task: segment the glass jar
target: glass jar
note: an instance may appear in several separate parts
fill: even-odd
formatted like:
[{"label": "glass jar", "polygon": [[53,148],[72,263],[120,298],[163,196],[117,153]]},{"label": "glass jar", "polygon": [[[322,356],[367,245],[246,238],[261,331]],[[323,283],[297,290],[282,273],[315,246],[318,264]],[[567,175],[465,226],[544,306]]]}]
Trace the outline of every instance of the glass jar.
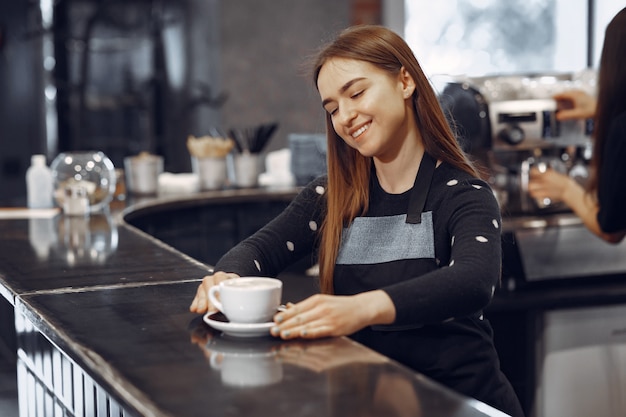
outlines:
[{"label": "glass jar", "polygon": [[54,187],[54,198],[59,207],[64,207],[64,201],[67,195],[67,190],[72,189],[83,188],[88,198],[89,212],[97,212],[107,207],[112,200],[115,192],[116,182],[115,168],[111,160],[101,151],[77,151],[60,153],[52,162],[50,167],[52,171]]}]

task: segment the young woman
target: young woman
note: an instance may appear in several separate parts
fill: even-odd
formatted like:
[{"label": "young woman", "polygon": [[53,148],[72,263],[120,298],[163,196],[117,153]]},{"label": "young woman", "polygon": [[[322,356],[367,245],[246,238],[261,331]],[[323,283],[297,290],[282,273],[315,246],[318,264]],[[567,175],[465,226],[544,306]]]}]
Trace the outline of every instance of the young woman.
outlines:
[{"label": "young woman", "polygon": [[557,115],[561,120],[594,117],[594,145],[591,166],[592,175],[585,189],[573,179],[568,176],[552,170],[541,172],[535,169],[531,171],[531,178],[528,189],[532,197],[540,200],[547,198],[556,202],[562,201],[579,217],[590,231],[610,243],[619,243],[626,234],[626,169],[624,162],[626,155],[626,9],[625,7],[612,20],[607,27],[601,57],[598,84],[597,107],[595,99],[579,91],[569,91],[554,98],[572,108],[559,111]]},{"label": "young woman", "polygon": [[272,334],[283,339],[348,336],[464,394],[478,399],[514,416],[523,415],[516,396],[501,371],[492,339],[492,328],[481,312],[491,299],[499,282],[501,262],[501,226],[499,206],[487,184],[481,181],[459,147],[449,127],[432,88],[407,44],[396,34],[380,26],[358,26],[346,30],[320,53],[314,67],[314,78],[326,115],[328,143],[328,174],[310,183],[283,213],[258,232],[235,247],[216,264],[216,273],[204,279],[189,310],[202,314],[210,307],[205,296],[209,287],[232,276],[255,275],[276,276],[284,267],[312,253],[319,260],[321,292],[277,314]]}]

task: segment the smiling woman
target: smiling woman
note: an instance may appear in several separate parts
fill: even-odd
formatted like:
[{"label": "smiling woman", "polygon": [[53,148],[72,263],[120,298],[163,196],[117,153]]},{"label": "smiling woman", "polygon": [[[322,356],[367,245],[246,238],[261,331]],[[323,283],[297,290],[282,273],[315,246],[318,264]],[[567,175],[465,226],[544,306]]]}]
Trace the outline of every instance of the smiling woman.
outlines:
[{"label": "smiling woman", "polygon": [[501,370],[492,339],[492,328],[481,312],[491,300],[501,275],[501,212],[493,194],[464,155],[450,129],[431,86],[411,50],[401,37],[384,27],[362,25],[345,30],[319,53],[312,72],[326,115],[328,173],[310,182],[282,213],[256,233],[233,248],[216,263],[215,274],[204,278],[189,309],[200,314],[212,308],[205,296],[211,287],[234,276],[274,276],[306,255],[319,260],[321,292],[276,313],[270,334],[284,339],[347,336],[463,394],[478,399],[516,417],[523,414],[517,398]]}]

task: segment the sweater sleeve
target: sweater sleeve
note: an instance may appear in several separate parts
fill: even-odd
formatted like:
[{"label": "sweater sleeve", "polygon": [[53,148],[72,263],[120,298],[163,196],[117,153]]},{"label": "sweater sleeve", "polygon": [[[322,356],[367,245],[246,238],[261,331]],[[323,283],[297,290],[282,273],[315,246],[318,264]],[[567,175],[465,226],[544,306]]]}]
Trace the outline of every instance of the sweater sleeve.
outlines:
[{"label": "sweater sleeve", "polygon": [[435,227],[435,243],[437,250],[437,266],[430,272],[384,288],[394,302],[396,309],[396,325],[403,325],[437,323],[451,319],[471,315],[481,311],[491,300],[500,278],[501,268],[501,219],[499,206],[491,190],[486,183],[477,179],[458,180],[453,178],[446,182],[443,191],[443,198],[433,212]]},{"label": "sweater sleeve", "polygon": [[248,276],[257,275],[275,277],[286,267],[308,255],[313,256],[319,228],[321,224],[325,205],[326,176],[321,176],[310,183],[299,193],[283,212],[258,231],[229,250],[216,264],[215,270],[236,273],[242,276]]}]

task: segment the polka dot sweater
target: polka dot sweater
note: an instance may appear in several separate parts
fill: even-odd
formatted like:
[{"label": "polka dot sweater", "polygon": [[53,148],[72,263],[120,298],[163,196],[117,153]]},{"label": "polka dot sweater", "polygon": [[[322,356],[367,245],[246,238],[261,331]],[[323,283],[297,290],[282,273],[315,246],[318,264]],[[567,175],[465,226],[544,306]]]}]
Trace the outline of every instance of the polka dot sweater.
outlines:
[{"label": "polka dot sweater", "polygon": [[[352,252],[360,263],[348,260],[337,264],[335,278],[335,294],[350,294],[380,288],[387,292],[395,304],[397,315],[396,325],[409,327],[446,321],[452,318],[476,314],[489,302],[499,281],[501,261],[500,231],[500,211],[494,196],[487,184],[443,163],[435,171],[424,211],[429,220],[421,223],[418,232],[428,236],[409,242],[384,232],[389,228],[389,223],[378,224],[367,220],[394,217],[399,237],[411,236],[411,230],[402,230],[403,219],[408,207],[410,191],[402,194],[389,194],[383,191],[373,175],[370,209],[361,228],[365,230],[365,242],[360,238],[344,239],[340,254]],[[326,177],[322,176],[310,183],[293,201],[285,211],[259,231],[228,252],[216,265],[216,269],[246,275],[276,276],[286,267],[305,256],[315,256],[319,228],[325,208]],[[384,248],[393,254],[388,259],[368,259]],[[432,245],[430,253],[419,254],[423,242]]]},{"label": "polka dot sweater", "polygon": [[[410,224],[405,222],[411,193],[387,194],[372,176],[369,212],[344,229],[334,277],[335,294],[354,294],[373,289],[381,289],[387,292],[396,307],[396,320],[392,325],[368,327],[352,335],[353,339],[459,392],[487,403],[516,417],[523,414],[512,387],[499,369],[499,360],[493,344],[491,327],[481,311],[491,300],[499,281],[501,265],[501,225],[500,212],[496,199],[487,184],[447,164],[442,164],[435,169],[420,223]],[[246,275],[276,276],[287,266],[305,256],[315,256],[319,230],[325,209],[326,177],[320,177],[308,185],[280,215],[259,231],[230,250],[216,265],[216,269]]]}]

